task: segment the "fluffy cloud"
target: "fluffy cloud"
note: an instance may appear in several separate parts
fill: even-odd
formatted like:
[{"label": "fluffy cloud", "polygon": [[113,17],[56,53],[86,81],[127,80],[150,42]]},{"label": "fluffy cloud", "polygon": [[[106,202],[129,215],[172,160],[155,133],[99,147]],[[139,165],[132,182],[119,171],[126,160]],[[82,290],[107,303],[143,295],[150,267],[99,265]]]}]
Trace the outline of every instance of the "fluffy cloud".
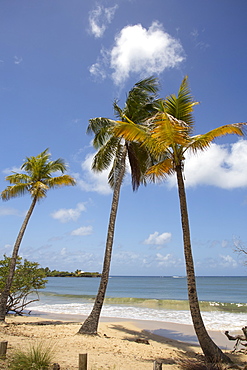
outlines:
[{"label": "fluffy cloud", "polygon": [[71,234],[71,235],[76,236],[82,236],[91,235],[92,233],[92,226],[83,226],[79,228],[72,231]]},{"label": "fluffy cloud", "polygon": [[[210,146],[210,148],[203,152],[199,152],[195,155],[187,154],[185,164],[185,180],[186,187],[190,187],[200,185],[211,185],[226,189],[232,189],[247,186],[247,172],[242,169],[247,168],[247,140],[241,139],[235,143],[228,145],[218,145],[214,143]],[[177,185],[175,177],[172,177],[167,180],[170,187]]]},{"label": "fluffy cloud", "polygon": [[55,219],[59,220],[60,222],[65,223],[71,221],[75,221],[80,217],[81,213],[82,212],[86,210],[84,203],[78,203],[75,209],[61,209],[52,213],[51,216]]},{"label": "fluffy cloud", "polygon": [[109,62],[110,68],[114,70],[112,77],[116,85],[122,84],[132,72],[142,76],[146,75],[159,74],[166,69],[177,67],[184,59],[184,51],[179,41],[165,32],[162,25],[157,22],[153,22],[151,26],[147,29],[140,24],[134,25],[129,25],[123,28],[115,38],[115,43],[112,49],[107,52],[104,52],[104,57],[100,59],[90,68],[90,72],[101,77],[105,74],[104,70]]},{"label": "fluffy cloud", "polygon": [[112,7],[106,8],[102,6],[98,5],[96,8],[89,13],[89,20],[90,30],[93,35],[97,38],[102,37],[106,29],[108,24],[110,24],[112,20],[116,10],[119,7],[116,5]]},{"label": "fluffy cloud", "polygon": [[144,241],[144,244],[151,245],[163,245],[168,242],[170,241],[171,237],[171,233],[165,233],[159,234],[157,231],[152,234],[150,234],[148,238]]},{"label": "fluffy cloud", "polygon": [[87,191],[92,191],[97,192],[101,194],[109,194],[112,192],[110,187],[108,184],[108,175],[109,171],[107,170],[100,172],[93,172],[91,168],[94,155],[95,154],[88,154],[85,159],[82,163],[81,165],[83,172],[83,178],[81,178],[79,174],[73,174],[77,181],[77,184],[82,190]]}]

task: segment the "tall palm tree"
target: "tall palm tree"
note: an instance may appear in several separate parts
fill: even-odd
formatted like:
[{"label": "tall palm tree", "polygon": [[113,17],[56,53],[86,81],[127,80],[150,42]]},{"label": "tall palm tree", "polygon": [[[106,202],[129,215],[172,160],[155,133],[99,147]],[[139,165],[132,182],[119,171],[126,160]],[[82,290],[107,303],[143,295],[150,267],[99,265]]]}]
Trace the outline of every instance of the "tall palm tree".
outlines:
[{"label": "tall palm tree", "polygon": [[[140,184],[145,182],[143,175],[150,164],[150,157],[148,151],[138,143],[130,142],[114,136],[114,129],[118,121],[99,117],[90,120],[87,132],[95,134],[93,143],[95,148],[98,149],[93,161],[92,168],[95,171],[101,171],[111,167],[108,178],[108,182],[113,190],[113,194],[106,242],[104,259],[101,278],[96,298],[91,312],[80,328],[79,333],[97,335],[98,324],[106,292],[109,276],[116,217],[118,208],[121,185],[123,181],[126,170],[127,158],[131,168],[132,184],[133,190],[137,190]],[[150,117],[153,112],[152,104],[156,96],[158,89],[158,84],[156,78],[150,77],[135,84],[133,88],[129,91],[124,108],[122,110],[115,101],[113,105],[116,117],[122,121],[126,121],[130,120],[137,123],[140,123]]]},{"label": "tall palm tree", "polygon": [[[21,242],[29,220],[36,204],[39,200],[45,198],[48,190],[54,188],[71,185],[75,185],[75,180],[70,176],[63,173],[66,171],[66,166],[63,160],[60,158],[54,161],[49,160],[51,155],[47,149],[35,157],[27,157],[26,160],[20,168],[27,173],[14,173],[6,177],[6,180],[10,182],[11,185],[1,192],[1,196],[2,200],[6,201],[12,198],[22,196],[28,193],[31,195],[32,201],[29,209],[27,212],[13,248],[12,256],[9,268],[9,272],[6,281],[5,286],[1,292],[0,301],[0,323],[5,321],[7,301],[14,276],[17,258]],[[60,171],[63,175],[52,177],[52,174]]]},{"label": "tall palm tree", "polygon": [[197,293],[194,265],[191,245],[189,221],[183,174],[185,154],[188,150],[193,153],[207,149],[215,138],[228,134],[232,134],[243,135],[242,124],[225,125],[212,130],[205,134],[192,136],[194,120],[192,114],[194,106],[197,104],[194,100],[189,89],[186,76],[182,82],[177,96],[172,95],[157,104],[157,113],[147,124],[149,128],[142,126],[133,124],[133,122],[121,123],[115,130],[115,134],[129,141],[142,142],[156,159],[156,163],[148,169],[147,174],[153,182],[159,179],[163,179],[170,175],[175,173],[177,180],[180,205],[182,229],[187,277],[188,296],[192,320],[197,337],[205,356],[208,361],[213,362],[221,361],[230,362],[230,360],[217,346],[208,335],[201,316]]}]

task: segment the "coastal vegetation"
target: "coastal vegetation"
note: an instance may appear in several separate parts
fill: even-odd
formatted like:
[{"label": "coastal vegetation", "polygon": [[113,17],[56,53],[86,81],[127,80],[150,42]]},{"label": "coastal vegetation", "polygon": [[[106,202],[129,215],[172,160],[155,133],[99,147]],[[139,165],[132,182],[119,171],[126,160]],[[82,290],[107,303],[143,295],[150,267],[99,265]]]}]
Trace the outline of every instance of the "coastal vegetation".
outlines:
[{"label": "coastal vegetation", "polygon": [[[7,301],[6,308],[6,313],[12,312],[16,314],[21,315],[28,305],[33,302],[39,300],[38,294],[38,290],[44,289],[46,284],[47,280],[45,279],[46,275],[43,269],[39,267],[39,264],[35,262],[31,262],[25,259],[22,262],[22,258],[18,256],[16,262],[16,267],[14,276],[9,294]],[[4,259],[0,261],[0,291],[4,288],[5,282],[8,275],[9,267],[11,262],[11,258],[4,255]],[[32,293],[32,299],[28,298]],[[34,294],[37,298],[33,298]]]},{"label": "coastal vegetation", "polygon": [[[21,168],[24,172],[17,173],[15,172],[5,178],[10,184],[6,189],[1,192],[1,198],[5,201],[17,197],[22,196],[28,193],[31,197],[32,201],[29,209],[26,214],[15,243],[13,249],[8,272],[4,287],[1,291],[0,302],[0,323],[5,321],[7,303],[15,272],[16,264],[19,250],[27,225],[35,207],[36,203],[47,196],[47,191],[50,189],[71,185],[75,185],[75,180],[70,176],[64,173],[68,169],[63,159],[60,158],[54,161],[50,161],[51,154],[46,149],[35,157],[27,157]],[[62,173],[62,175],[53,177],[52,175],[58,172]]]},{"label": "coastal vegetation", "polygon": [[222,352],[209,336],[205,327],[201,316],[197,293],[196,282],[190,235],[190,230],[186,196],[183,173],[184,169],[184,164],[187,152],[194,154],[201,150],[207,149],[215,138],[228,134],[232,134],[243,135],[243,123],[223,125],[204,134],[192,136],[194,123],[193,114],[194,106],[198,104],[194,99],[189,89],[187,77],[185,77],[182,82],[177,95],[170,95],[164,100],[160,100],[156,102],[156,114],[143,125],[138,124],[134,121],[129,119],[127,121],[119,123],[115,130],[115,136],[124,138],[127,142],[138,142],[147,148],[152,156],[155,162],[146,172],[147,177],[153,182],[165,179],[170,175],[175,174],[177,179],[181,218],[185,259],[187,276],[188,295],[191,315],[194,327],[197,337],[206,359],[211,363],[222,362],[231,362],[230,358]]},{"label": "coastal vegetation", "polygon": [[40,342],[35,344],[30,344],[29,348],[25,351],[20,349],[16,350],[11,361],[9,366],[10,370],[47,370],[51,367],[53,360],[54,354],[54,350],[52,345],[43,343],[45,342]]},{"label": "coastal vegetation", "polygon": [[[148,150],[138,142],[125,140],[115,135],[114,128],[118,125],[118,121],[106,118],[99,117],[90,120],[86,133],[94,133],[93,146],[98,150],[94,158],[92,166],[93,171],[100,172],[111,167],[108,177],[108,182],[113,190],[112,202],[108,226],[107,236],[102,273],[99,287],[92,311],[84,322],[79,331],[82,334],[97,334],[98,323],[106,292],[109,276],[111,259],[115,228],[116,219],[118,208],[121,187],[126,171],[128,162],[131,169],[132,185],[133,191],[137,190],[140,184],[146,184],[144,174],[147,168],[151,163],[151,158]],[[150,77],[135,84],[129,92],[123,109],[120,108],[115,100],[113,106],[116,118],[123,122],[127,122],[129,119],[135,122],[140,123],[150,118],[153,113],[153,102],[156,97],[158,89],[158,83],[157,79]]]},{"label": "coastal vegetation", "polygon": [[79,270],[74,271],[76,272],[61,271],[55,270],[51,270],[47,267],[45,268],[41,268],[41,270],[43,270],[46,277],[91,277],[101,277],[101,274],[98,272],[86,272]]}]

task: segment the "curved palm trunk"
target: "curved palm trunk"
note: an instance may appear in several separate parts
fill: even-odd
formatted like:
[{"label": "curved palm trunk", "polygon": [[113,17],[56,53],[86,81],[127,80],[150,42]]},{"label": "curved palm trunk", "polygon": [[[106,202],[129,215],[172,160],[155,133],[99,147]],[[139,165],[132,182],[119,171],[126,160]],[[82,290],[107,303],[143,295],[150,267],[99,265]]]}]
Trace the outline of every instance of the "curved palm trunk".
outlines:
[{"label": "curved palm trunk", "polygon": [[191,246],[190,235],[189,221],[187,207],[186,196],[183,177],[182,170],[182,164],[180,163],[175,167],[177,178],[180,205],[181,217],[183,236],[184,248],[184,252],[186,265],[187,279],[188,295],[190,310],[194,328],[199,342],[207,361],[214,363],[219,362],[231,362],[230,358],[223,353],[213,341],[208,334],[201,316],[197,293],[193,258]]},{"label": "curved palm trunk", "polygon": [[122,155],[119,175],[116,182],[114,189],[111,208],[107,237],[105,252],[104,260],[101,278],[97,296],[96,296],[93,308],[90,314],[84,322],[79,330],[79,334],[85,334],[96,335],[101,311],[103,305],[109,278],[110,267],[114,235],[116,218],[117,214],[120,192],[120,190],[125,171],[125,164],[127,152],[126,145],[124,147]]},{"label": "curved palm trunk", "polygon": [[8,276],[6,280],[4,289],[1,291],[0,302],[0,322],[4,322],[5,321],[6,311],[7,302],[15,272],[16,262],[20,245],[25,231],[29,220],[31,216],[37,201],[37,198],[34,198],[24,220],[18,235],[13,249],[12,256],[10,263]]}]

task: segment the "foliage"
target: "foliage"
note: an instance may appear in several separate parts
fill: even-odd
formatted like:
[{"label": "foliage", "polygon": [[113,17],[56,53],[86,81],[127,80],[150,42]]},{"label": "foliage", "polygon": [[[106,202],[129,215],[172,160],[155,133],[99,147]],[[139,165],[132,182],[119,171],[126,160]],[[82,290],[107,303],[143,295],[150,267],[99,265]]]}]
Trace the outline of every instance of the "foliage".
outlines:
[{"label": "foliage", "polygon": [[[38,295],[37,291],[44,288],[47,281],[45,278],[46,276],[43,269],[39,268],[39,264],[35,262],[31,262],[25,259],[22,264],[22,258],[18,256],[17,260],[16,269],[10,292],[8,298],[6,310],[6,313],[12,311],[20,315],[26,306],[34,301],[38,300]],[[0,289],[1,291],[4,287],[7,275],[8,275],[11,258],[4,255],[4,259],[0,261]],[[36,299],[28,300],[30,293],[35,293],[37,297]]]},{"label": "foliage", "polygon": [[51,364],[53,359],[53,347],[49,345],[46,345],[42,342],[37,344],[31,345],[27,351],[17,350],[13,357],[13,359],[10,365],[10,370],[47,370]]},{"label": "foliage", "polygon": [[[10,175],[6,177],[6,181],[9,181],[10,184],[6,189],[2,191],[1,196],[4,201],[6,201],[12,198],[22,196],[29,192],[32,198],[39,200],[45,198],[49,189],[71,185],[75,185],[75,180],[70,176],[63,173],[68,169],[63,159],[60,158],[54,161],[50,160],[51,155],[46,148],[46,150],[36,156],[26,157],[26,160],[20,168],[27,173],[18,173],[14,172]],[[52,177],[52,174],[58,171],[61,172],[61,176]]]},{"label": "foliage", "polygon": [[82,271],[78,269],[74,272],[63,271],[55,270],[50,270],[49,267],[45,267],[47,268],[42,268],[40,269],[44,271],[46,277],[99,277],[102,275],[98,272],[80,272]]}]

